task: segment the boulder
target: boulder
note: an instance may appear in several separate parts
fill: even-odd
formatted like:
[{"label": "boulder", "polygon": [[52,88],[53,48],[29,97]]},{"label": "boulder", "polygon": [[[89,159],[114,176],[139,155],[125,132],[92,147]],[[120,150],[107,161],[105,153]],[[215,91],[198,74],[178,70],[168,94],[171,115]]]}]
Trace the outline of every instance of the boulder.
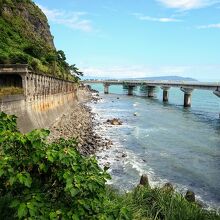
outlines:
[{"label": "boulder", "polygon": [[145,174],[144,173],[141,177],[139,185],[140,185],[144,186],[149,187],[149,183],[148,176]]},{"label": "boulder", "polygon": [[127,154],[123,152],[122,154],[122,158],[127,157]]},{"label": "boulder", "polygon": [[114,118],[112,119],[108,119],[107,122],[108,123],[112,125],[122,125],[122,121],[121,123],[120,119]]},{"label": "boulder", "polygon": [[170,192],[174,191],[173,185],[169,182],[167,184],[166,182],[162,188],[163,191]]},{"label": "boulder", "polygon": [[186,200],[190,202],[195,202],[195,193],[193,191],[187,190],[185,197]]}]

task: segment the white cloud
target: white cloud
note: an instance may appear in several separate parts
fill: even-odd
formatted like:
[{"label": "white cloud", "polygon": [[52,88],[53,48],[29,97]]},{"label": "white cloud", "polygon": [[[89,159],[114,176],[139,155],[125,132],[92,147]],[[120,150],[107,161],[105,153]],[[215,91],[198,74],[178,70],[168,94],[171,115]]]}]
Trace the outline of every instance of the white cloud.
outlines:
[{"label": "white cloud", "polygon": [[43,6],[38,4],[38,6],[45,14],[49,20],[55,23],[64,25],[70,28],[80,30],[86,32],[92,32],[93,30],[92,23],[90,20],[86,19],[85,19],[82,17],[88,14],[85,12],[69,12],[56,9],[49,9]]},{"label": "white cloud", "polygon": [[204,29],[217,28],[217,29],[220,28],[220,23],[216,23],[218,24],[211,24],[205,25],[197,26],[198,29]]},{"label": "white cloud", "polygon": [[220,2],[219,0],[156,0],[161,3],[167,7],[170,8],[174,8],[184,10],[189,10],[194,9],[201,8],[213,5]]},{"label": "white cloud", "polygon": [[139,13],[135,13],[132,15],[136,16],[139,20],[151,21],[158,22],[166,23],[171,22],[180,22],[183,20],[173,18],[171,17],[162,17],[160,18],[148,16],[143,15]]}]

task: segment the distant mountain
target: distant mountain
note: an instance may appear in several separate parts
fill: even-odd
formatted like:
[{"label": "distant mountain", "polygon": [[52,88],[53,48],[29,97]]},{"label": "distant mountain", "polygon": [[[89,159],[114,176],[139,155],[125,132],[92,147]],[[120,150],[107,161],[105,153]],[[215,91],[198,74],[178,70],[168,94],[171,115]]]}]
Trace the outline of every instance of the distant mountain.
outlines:
[{"label": "distant mountain", "polygon": [[[188,77],[172,76],[162,76],[160,77],[150,77],[134,78],[122,78],[119,80],[159,80],[176,81],[199,81],[193,78]],[[99,80],[107,80],[114,79],[116,78],[108,77],[97,77],[93,76],[93,77],[86,76],[82,79],[87,79],[92,80],[90,79]]]},{"label": "distant mountain", "polygon": [[188,77],[172,76],[162,76],[160,77],[149,77],[137,78],[140,80],[167,80],[171,81],[169,80],[176,81],[199,81],[193,78]]}]

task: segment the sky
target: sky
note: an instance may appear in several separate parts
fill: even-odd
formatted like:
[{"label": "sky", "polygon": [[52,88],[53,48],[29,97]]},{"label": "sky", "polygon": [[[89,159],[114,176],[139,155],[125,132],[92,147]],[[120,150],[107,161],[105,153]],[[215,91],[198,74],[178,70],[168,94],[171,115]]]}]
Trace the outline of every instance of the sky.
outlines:
[{"label": "sky", "polygon": [[88,76],[92,77],[96,76],[116,78],[160,76],[175,75],[195,78],[201,81],[220,81],[220,0],[64,0],[60,1],[56,0],[33,0],[47,16],[50,25],[56,48],[65,52],[67,60],[70,64],[76,64],[84,73],[86,78]]}]

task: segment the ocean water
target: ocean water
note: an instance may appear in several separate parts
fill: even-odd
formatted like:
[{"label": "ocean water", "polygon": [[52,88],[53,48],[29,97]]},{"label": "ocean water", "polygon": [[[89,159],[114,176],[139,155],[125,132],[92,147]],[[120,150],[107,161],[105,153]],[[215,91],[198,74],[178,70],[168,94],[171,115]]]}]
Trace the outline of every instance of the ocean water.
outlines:
[{"label": "ocean water", "polygon": [[[162,101],[162,90],[155,90],[156,98],[146,98],[146,94],[138,89],[134,91],[134,96],[127,96],[126,91],[120,86],[110,86],[110,94],[106,95],[103,94],[103,86],[99,84],[95,84],[91,87],[101,92],[100,93],[101,100],[90,105],[101,125],[96,127],[96,132],[112,140],[114,144],[110,149],[98,152],[97,156],[101,165],[108,163],[110,167],[109,171],[113,179],[109,183],[121,190],[126,191],[137,185],[142,174],[147,174],[152,186],[160,186],[167,182],[171,182],[179,192],[183,193],[188,189],[193,190],[196,194],[197,199],[204,202],[209,207],[220,208],[220,121],[219,117],[220,109],[220,99],[210,91],[198,90],[194,91],[192,97],[192,108],[183,108],[183,93],[178,89],[170,89],[169,97],[169,101],[166,105]],[[106,125],[105,121],[114,117],[119,118],[123,121],[123,125],[119,126]]]}]

